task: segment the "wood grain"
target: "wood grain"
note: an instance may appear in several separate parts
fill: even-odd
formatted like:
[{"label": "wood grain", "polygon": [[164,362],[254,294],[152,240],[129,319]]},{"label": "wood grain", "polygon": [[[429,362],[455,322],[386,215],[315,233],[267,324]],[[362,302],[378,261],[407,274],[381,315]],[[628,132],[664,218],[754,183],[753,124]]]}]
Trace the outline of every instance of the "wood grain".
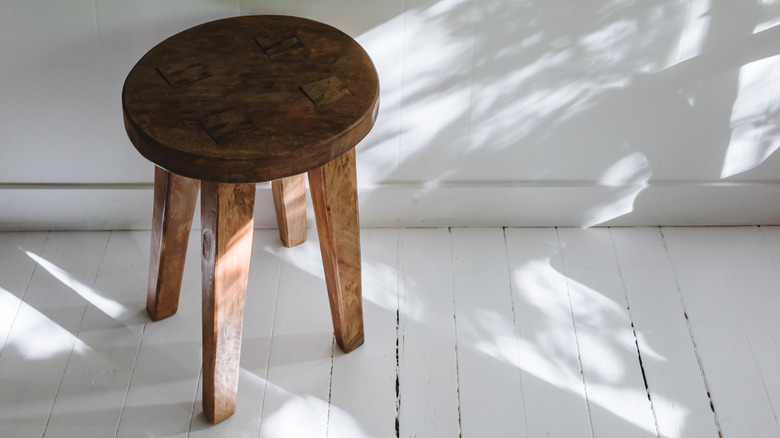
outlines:
[{"label": "wood grain", "polygon": [[336,339],[339,346],[346,354],[364,343],[361,286],[361,259],[355,152],[353,148],[341,157],[323,166],[308,173],[310,188],[317,226]]},{"label": "wood grain", "polygon": [[351,37],[330,26],[307,19],[283,16],[243,16],[205,23],[168,38],[145,54],[128,75],[122,93],[125,127],[131,140],[140,153],[148,159],[177,174],[204,180],[237,183],[269,181],[300,174],[329,162],[355,146],[372,129],[378,109],[379,87],[377,72],[369,56]]},{"label": "wood grain", "polygon": [[201,208],[203,257],[202,268],[203,300],[202,304],[203,332],[203,407],[206,418],[213,423],[217,423],[229,417],[235,410],[238,381],[240,352],[245,300],[252,245],[255,184],[231,184],[204,182],[202,187]]},{"label": "wood grain", "polygon": [[177,312],[184,265],[186,257],[186,252],[200,181],[176,175],[157,166],[155,170],[154,197],[149,274],[147,293],[147,311],[152,319],[156,321],[172,316]]},{"label": "wood grain", "polygon": [[306,174],[300,174],[295,176],[280,179],[272,181],[272,190],[280,238],[286,247],[294,247],[306,241],[307,237],[306,198],[305,186]]}]

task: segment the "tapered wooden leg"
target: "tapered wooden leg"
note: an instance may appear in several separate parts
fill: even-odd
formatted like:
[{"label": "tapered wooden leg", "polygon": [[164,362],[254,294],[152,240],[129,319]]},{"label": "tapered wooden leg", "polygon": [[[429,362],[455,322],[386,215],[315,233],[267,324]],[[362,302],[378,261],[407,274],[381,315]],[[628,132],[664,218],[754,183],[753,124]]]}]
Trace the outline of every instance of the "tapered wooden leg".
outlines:
[{"label": "tapered wooden leg", "polygon": [[324,267],[336,340],[343,352],[350,352],[364,343],[361,288],[361,263],[355,153],[354,149],[339,158],[308,173]]},{"label": "tapered wooden leg", "polygon": [[252,243],[255,184],[224,184],[203,181],[202,186],[201,206],[202,234],[202,281],[203,289],[202,300],[203,354],[203,407],[206,418],[213,423],[219,423],[234,414],[238,386],[239,362],[246,291]]},{"label": "tapered wooden leg", "polygon": [[187,247],[200,181],[177,175],[156,166],[155,171],[154,197],[149,275],[147,293],[147,311],[152,319],[156,321],[174,315],[177,311]]},{"label": "tapered wooden leg", "polygon": [[300,174],[294,176],[273,181],[272,186],[273,195],[280,237],[285,246],[292,247],[299,245],[306,241],[307,235],[306,210],[305,181],[305,174]]}]

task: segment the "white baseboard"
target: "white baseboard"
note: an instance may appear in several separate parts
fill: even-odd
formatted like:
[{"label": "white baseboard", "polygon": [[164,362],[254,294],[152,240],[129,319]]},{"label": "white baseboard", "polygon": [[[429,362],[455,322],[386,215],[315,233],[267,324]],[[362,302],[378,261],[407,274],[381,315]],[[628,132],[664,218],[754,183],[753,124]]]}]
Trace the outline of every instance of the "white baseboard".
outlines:
[{"label": "white baseboard", "polygon": [[[618,226],[753,225],[780,225],[780,181],[735,183],[729,182],[659,182],[646,185],[608,186],[574,182],[540,183],[478,183],[429,185],[411,184],[384,184],[360,188],[361,226],[368,227],[512,226],[587,226],[610,225]],[[149,229],[152,205],[152,184],[121,184],[103,185],[81,184],[1,184],[0,192],[0,230],[70,230]],[[255,224],[257,228],[276,228],[270,184],[259,184],[257,192]],[[194,227],[200,227],[197,212]],[[310,224],[314,220],[309,206]]]}]

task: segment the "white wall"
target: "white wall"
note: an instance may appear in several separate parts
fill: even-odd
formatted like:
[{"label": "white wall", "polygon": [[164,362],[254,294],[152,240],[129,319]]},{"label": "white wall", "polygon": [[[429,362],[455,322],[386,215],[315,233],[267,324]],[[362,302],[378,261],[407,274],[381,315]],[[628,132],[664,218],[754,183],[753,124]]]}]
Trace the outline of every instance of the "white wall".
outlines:
[{"label": "white wall", "polygon": [[[145,228],[149,223],[153,169],[128,142],[122,124],[120,94],[124,77],[140,56],[163,38],[201,22],[239,14],[287,14],[304,16],[333,24],[358,39],[376,62],[382,85],[380,118],[372,133],[358,148],[362,224],[367,225],[569,225],[780,224],[780,157],[773,154],[780,142],[780,0],[416,0],[398,1],[376,0],[0,0],[0,228]],[[268,184],[258,189],[257,226],[275,226]]]}]

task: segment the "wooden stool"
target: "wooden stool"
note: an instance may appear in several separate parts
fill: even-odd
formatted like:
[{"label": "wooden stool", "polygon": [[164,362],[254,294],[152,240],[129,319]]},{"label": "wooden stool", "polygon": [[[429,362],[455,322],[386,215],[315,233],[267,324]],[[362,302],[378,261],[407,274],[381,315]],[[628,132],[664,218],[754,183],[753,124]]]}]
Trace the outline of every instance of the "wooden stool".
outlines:
[{"label": "wooden stool", "polygon": [[352,38],[330,26],[300,18],[280,16],[247,16],[219,20],[197,26],[166,39],[143,56],[127,76],[122,95],[125,127],[134,146],[145,157],[156,164],[152,240],[147,309],[153,320],[169,317],[177,312],[186,248],[199,186],[201,187],[203,355],[203,409],[208,420],[215,424],[229,417],[235,410],[244,306],[253,232],[255,183],[271,180],[281,239],[289,247],[306,240],[305,172],[308,176],[318,230],[336,340],[342,351],[349,352],[364,342],[361,293],[361,270],[355,153],[354,147],[372,129],[378,109],[379,84],[376,71],[368,55]]}]

